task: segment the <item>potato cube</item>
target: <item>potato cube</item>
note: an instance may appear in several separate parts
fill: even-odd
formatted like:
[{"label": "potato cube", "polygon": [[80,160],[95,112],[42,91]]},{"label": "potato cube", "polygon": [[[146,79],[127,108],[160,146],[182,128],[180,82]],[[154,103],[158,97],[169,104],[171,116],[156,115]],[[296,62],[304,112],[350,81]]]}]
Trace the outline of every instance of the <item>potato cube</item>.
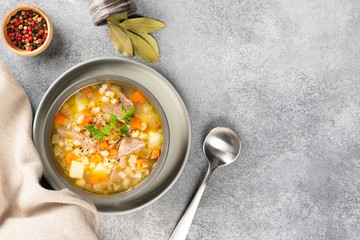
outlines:
[{"label": "potato cube", "polygon": [[98,163],[93,172],[93,175],[99,177],[105,176],[109,174],[110,171],[106,168],[104,166],[101,162],[99,163]]},{"label": "potato cube", "polygon": [[84,168],[85,167],[84,163],[75,161],[72,161],[70,171],[69,176],[73,178],[83,178]]},{"label": "potato cube", "polygon": [[84,109],[89,105],[89,100],[84,97],[77,97],[75,100],[75,104],[77,108],[77,111],[80,112]]},{"label": "potato cube", "polygon": [[162,135],[159,133],[150,131],[149,134],[148,147],[151,149],[161,146],[163,139],[162,140]]}]

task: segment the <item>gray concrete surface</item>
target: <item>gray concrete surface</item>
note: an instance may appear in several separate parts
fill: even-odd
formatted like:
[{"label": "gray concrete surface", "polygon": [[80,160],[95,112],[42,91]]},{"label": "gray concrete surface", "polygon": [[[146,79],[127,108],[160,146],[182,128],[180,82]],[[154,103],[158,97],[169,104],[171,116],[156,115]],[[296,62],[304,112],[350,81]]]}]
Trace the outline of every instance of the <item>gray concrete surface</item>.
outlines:
[{"label": "gray concrete surface", "polygon": [[[167,239],[186,207],[205,173],[206,161],[201,150],[203,136],[214,126],[223,125],[233,127],[243,139],[243,150],[236,164],[216,170],[206,190],[187,239],[359,239],[360,233],[360,120],[360,81],[360,0],[274,0],[270,1],[231,0],[227,1],[203,0],[193,1],[147,0],[136,0],[139,12],[145,16],[161,20],[167,24],[166,28],[154,34],[160,45],[161,63],[147,64],[160,72],[178,89],[188,108],[192,125],[193,142],[190,157],[182,175],[170,191],[155,203],[134,213],[118,216],[101,216],[99,239]],[[65,70],[82,61],[101,56],[120,56],[115,50],[107,35],[107,27],[93,27],[87,8],[86,1],[70,0],[46,1],[29,0],[25,2],[42,8],[52,19],[55,30],[54,38],[48,50],[37,57],[27,58],[15,55],[6,48],[4,42],[0,43],[0,60],[6,63],[29,95],[34,111],[48,86]],[[1,20],[9,10],[25,1],[2,1],[0,15]]]}]

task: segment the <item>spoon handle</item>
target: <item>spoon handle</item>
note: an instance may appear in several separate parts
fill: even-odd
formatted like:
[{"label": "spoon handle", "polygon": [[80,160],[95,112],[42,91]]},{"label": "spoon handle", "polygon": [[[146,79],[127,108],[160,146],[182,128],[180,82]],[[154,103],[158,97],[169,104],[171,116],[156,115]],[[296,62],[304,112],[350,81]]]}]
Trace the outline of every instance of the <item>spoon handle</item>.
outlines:
[{"label": "spoon handle", "polygon": [[186,211],[177,225],[170,237],[169,240],[185,240],[193,220],[195,214],[202,196],[206,186],[214,169],[215,168],[213,168],[209,166],[209,168],[205,177],[202,183],[196,193],[194,197],[188,207]]}]

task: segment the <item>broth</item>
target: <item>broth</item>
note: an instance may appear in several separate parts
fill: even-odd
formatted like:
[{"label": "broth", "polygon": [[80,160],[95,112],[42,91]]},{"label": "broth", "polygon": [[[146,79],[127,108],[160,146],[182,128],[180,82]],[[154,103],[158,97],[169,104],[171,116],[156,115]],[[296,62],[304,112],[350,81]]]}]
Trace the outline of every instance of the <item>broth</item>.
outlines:
[{"label": "broth", "polygon": [[156,166],[162,151],[163,143],[163,131],[161,119],[152,103],[140,92],[133,88],[123,84],[106,82],[107,83],[95,84],[81,89],[68,98],[59,109],[54,119],[51,131],[51,146],[56,164],[65,177],[80,188],[93,193],[105,195],[126,191],[132,189],[146,178]]}]

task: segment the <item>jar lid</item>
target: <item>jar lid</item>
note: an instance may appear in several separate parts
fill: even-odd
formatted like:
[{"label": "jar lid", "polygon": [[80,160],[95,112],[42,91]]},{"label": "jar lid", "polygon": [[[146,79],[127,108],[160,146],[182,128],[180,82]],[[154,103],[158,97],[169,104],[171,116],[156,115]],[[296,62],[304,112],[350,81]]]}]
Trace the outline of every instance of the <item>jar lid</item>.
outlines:
[{"label": "jar lid", "polygon": [[135,5],[132,0],[88,0],[88,4],[90,9],[90,13],[92,18],[93,23],[97,26],[101,25],[106,24],[106,19],[113,16],[124,12],[128,12],[128,15],[135,13],[137,9]]}]

